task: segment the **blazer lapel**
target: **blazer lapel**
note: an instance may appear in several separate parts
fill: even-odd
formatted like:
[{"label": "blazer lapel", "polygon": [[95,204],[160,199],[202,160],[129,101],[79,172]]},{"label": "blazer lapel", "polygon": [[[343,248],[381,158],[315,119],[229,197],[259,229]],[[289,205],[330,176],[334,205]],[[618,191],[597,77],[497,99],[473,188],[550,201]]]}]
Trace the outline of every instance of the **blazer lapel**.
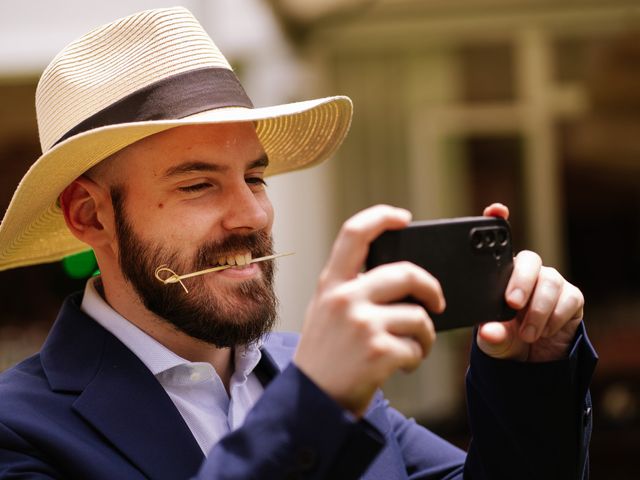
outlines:
[{"label": "blazer lapel", "polygon": [[406,468],[402,461],[403,456],[398,445],[387,414],[387,402],[380,391],[379,391],[372,401],[365,415],[365,419],[376,428],[386,439],[386,444],[369,467],[362,479],[364,480],[384,478],[386,480],[398,480],[407,478]]},{"label": "blazer lapel", "polygon": [[272,332],[265,336],[261,350],[261,357],[259,362],[254,370],[255,375],[259,380],[265,389],[273,378],[286,368],[291,361],[297,345],[299,335],[292,333]]},{"label": "blazer lapel", "polygon": [[188,478],[196,474],[204,458],[196,441],[168,395],[142,362],[116,338],[78,309],[79,297],[66,302],[43,349],[43,365],[52,388],[58,390],[80,392],[73,406],[77,413],[109,440],[119,452],[135,465],[148,477],[161,479]]},{"label": "blazer lapel", "polygon": [[261,350],[264,358],[266,352],[266,360],[277,373],[285,369],[287,365],[291,362],[299,340],[299,334],[287,332],[271,332],[264,337]]}]

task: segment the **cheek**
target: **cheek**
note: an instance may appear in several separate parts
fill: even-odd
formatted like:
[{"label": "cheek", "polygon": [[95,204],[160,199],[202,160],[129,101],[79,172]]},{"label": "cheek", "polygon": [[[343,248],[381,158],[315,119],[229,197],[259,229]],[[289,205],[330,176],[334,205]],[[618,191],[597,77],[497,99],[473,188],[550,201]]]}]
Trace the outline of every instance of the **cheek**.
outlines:
[{"label": "cheek", "polygon": [[218,223],[213,213],[207,214],[177,215],[171,218],[165,218],[163,228],[171,240],[187,242],[190,244],[197,243],[203,240],[211,238],[212,232]]},{"label": "cheek", "polygon": [[200,212],[193,211],[187,212],[172,212],[167,208],[159,208],[157,207],[141,217],[140,228],[137,228],[141,235],[150,240],[158,243],[186,249],[188,245],[192,244],[202,238],[205,238],[211,234],[211,226],[214,221],[212,213]]},{"label": "cheek", "polygon": [[263,199],[260,202],[263,208],[267,215],[268,219],[268,225],[267,230],[270,232],[272,229],[275,214],[273,206],[270,200],[266,194],[265,194]]}]

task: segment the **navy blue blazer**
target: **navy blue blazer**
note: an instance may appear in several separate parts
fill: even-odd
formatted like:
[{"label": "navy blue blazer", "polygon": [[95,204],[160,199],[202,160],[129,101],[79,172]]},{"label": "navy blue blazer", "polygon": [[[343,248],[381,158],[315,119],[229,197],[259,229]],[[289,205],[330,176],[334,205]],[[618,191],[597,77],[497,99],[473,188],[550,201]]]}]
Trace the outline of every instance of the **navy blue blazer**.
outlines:
[{"label": "navy blue blazer", "polygon": [[247,416],[242,427],[224,437],[205,458],[172,401],[141,361],[122,343],[79,309],[80,294],[67,299],[40,353],[0,375],[0,478],[183,479],[192,477],[215,479],[419,479],[586,479],[586,455],[591,426],[588,385],[597,358],[581,326],[568,359],[539,365],[494,360],[473,346],[467,380],[469,415],[473,438],[467,454],[395,411],[378,392],[363,419],[355,420],[290,362],[298,339],[293,334],[270,334],[263,347],[263,358],[255,371],[265,386],[264,394]]}]

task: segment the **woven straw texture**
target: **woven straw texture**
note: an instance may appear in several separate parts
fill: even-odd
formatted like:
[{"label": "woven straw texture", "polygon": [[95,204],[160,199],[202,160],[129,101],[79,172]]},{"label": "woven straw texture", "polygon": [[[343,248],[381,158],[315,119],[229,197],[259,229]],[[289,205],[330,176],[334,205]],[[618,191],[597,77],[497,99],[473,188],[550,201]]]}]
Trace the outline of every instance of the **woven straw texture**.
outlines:
[{"label": "woven straw texture", "polygon": [[215,109],[182,119],[151,121],[113,125],[94,129],[74,136],[52,147],[63,134],[85,119],[125,96],[149,84],[175,74],[205,67],[231,68],[228,63],[191,14],[184,7],[147,11],[121,19],[93,31],[72,43],[56,56],[41,77],[36,96],[38,123],[43,154],[32,166],[19,184],[0,227],[0,270],[53,261],[90,248],[70,235],[56,201],[63,189],[81,174],[110,155],[145,137],[176,126],[247,121],[255,122],[258,136],[270,160],[266,174],[270,175],[312,166],[331,156],[340,145],[350,127],[352,103],[347,97],[332,97],[276,106],[250,109],[237,107]]},{"label": "woven straw texture", "polygon": [[96,29],[64,48],[43,72],[36,93],[36,107],[42,151],[46,152],[61,136],[81,121],[127,95],[158,80],[180,73],[206,67],[231,68],[227,61],[188,10],[181,8],[148,11],[122,19]]}]

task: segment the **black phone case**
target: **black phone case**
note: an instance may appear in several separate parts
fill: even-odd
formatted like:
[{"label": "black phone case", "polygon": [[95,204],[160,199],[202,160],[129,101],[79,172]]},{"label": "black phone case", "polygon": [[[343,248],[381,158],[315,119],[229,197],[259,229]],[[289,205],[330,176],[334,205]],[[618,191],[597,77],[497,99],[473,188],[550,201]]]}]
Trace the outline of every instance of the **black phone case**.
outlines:
[{"label": "black phone case", "polygon": [[489,321],[505,321],[513,318],[516,312],[505,303],[505,291],[513,269],[513,258],[510,229],[507,220],[495,217],[466,217],[462,218],[415,222],[404,229],[385,232],[371,243],[366,265],[367,270],[382,264],[406,260],[421,266],[440,281],[447,304],[446,310],[441,314],[429,312],[437,331],[469,326]]}]

